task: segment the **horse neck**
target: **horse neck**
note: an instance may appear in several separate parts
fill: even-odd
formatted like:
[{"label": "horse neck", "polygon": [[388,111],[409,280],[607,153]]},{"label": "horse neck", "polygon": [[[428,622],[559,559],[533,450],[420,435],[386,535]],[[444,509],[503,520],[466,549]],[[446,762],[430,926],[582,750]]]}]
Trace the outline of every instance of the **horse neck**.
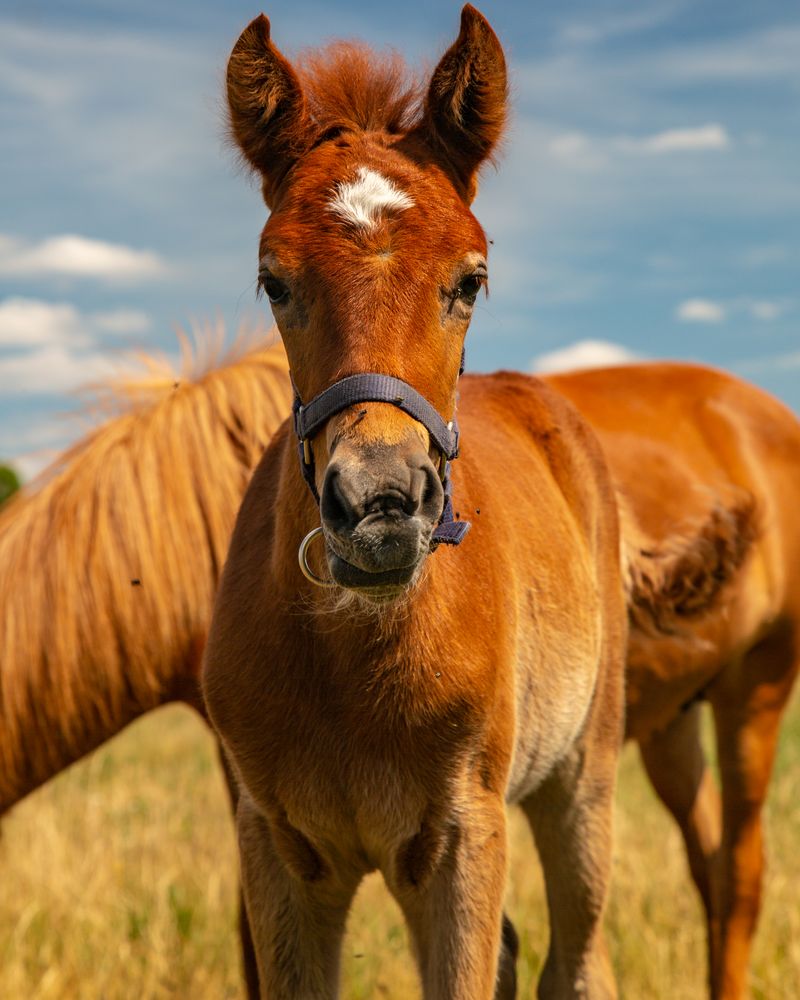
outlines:
[{"label": "horse neck", "polygon": [[[343,588],[321,588],[304,579],[298,565],[298,546],[309,531],[320,525],[320,511],[300,473],[296,439],[288,430],[280,443],[280,451],[256,479],[242,511],[245,517],[250,513],[256,533],[262,529],[261,519],[271,510],[272,552],[264,554],[257,543],[251,547],[257,560],[273,567],[271,587],[276,599],[268,628],[274,633],[280,617],[286,632],[286,642],[290,646],[302,636],[307,643],[310,660],[318,664],[327,678],[350,685],[354,673],[368,669],[376,680],[385,669],[387,683],[407,692],[414,686],[417,663],[433,663],[440,654],[436,644],[446,642],[445,629],[450,617],[442,555],[431,553],[425,561],[420,579],[399,599],[387,605],[372,603]],[[323,543],[316,541],[308,551],[309,564],[322,576],[326,575]]]},{"label": "horse neck", "polygon": [[235,516],[254,464],[290,406],[286,372],[253,363],[243,366],[230,393],[215,379],[186,388],[186,405],[158,408],[144,418],[132,413],[112,421],[81,447],[61,473],[38,492],[13,504],[0,523],[0,812],[120,730],[140,714],[176,698],[201,706],[197,677],[213,600]]}]

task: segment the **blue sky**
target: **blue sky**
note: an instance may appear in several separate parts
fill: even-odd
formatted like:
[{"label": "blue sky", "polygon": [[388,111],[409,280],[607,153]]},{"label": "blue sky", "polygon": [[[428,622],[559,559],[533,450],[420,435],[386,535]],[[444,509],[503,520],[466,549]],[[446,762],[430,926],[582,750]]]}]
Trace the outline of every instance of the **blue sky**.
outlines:
[{"label": "blue sky", "polygon": [[[508,3],[488,1],[481,6],[507,48],[515,109],[503,160],[485,175],[475,210],[492,240],[491,298],[479,306],[468,340],[468,366],[474,370],[546,367],[637,356],[691,358],[727,367],[759,383],[800,411],[800,13],[796,0],[662,0],[620,3],[573,0]],[[241,2],[107,2],[3,0],[0,13],[0,454],[29,475],[82,427],[72,416],[75,388],[123,365],[132,347],[175,351],[175,326],[221,315],[230,329],[267,314],[254,297],[256,242],[266,214],[255,186],[240,170],[224,139],[221,97],[225,60],[240,30],[261,8]],[[271,3],[273,36],[286,53],[342,35],[398,48],[414,64],[431,65],[457,34],[459,4]]]}]

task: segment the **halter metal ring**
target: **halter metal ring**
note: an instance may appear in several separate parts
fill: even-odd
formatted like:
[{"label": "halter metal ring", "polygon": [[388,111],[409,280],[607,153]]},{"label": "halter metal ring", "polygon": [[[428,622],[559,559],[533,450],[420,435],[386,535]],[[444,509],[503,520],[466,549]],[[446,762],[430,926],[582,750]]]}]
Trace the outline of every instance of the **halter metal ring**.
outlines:
[{"label": "halter metal ring", "polygon": [[336,586],[333,580],[326,580],[315,574],[308,564],[307,559],[307,551],[310,544],[317,536],[323,534],[323,530],[321,526],[315,528],[307,534],[301,543],[298,552],[298,560],[300,568],[304,576],[310,581],[318,586],[327,588]]}]

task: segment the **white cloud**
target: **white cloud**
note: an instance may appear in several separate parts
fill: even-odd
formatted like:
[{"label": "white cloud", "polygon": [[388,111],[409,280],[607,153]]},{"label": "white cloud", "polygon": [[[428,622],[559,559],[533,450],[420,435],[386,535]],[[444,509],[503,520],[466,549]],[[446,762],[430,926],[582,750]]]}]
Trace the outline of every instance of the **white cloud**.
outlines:
[{"label": "white cloud", "polygon": [[738,373],[748,377],[754,377],[759,375],[779,373],[784,374],[788,371],[800,370],[800,351],[793,351],[783,354],[751,359],[738,362],[730,367]]},{"label": "white cloud", "polygon": [[757,299],[746,297],[739,297],[723,302],[700,298],[688,299],[678,305],[675,311],[676,318],[684,322],[717,323],[724,321],[730,316],[743,316],[761,322],[770,322],[779,319],[794,307],[791,299],[785,298],[778,300]]},{"label": "white cloud", "polygon": [[10,464],[21,476],[24,481],[30,481],[52,462],[79,434],[83,429],[81,422],[76,419],[65,420],[63,416],[59,417],[48,416],[31,422],[29,418],[17,417],[4,421],[0,429],[0,461]]},{"label": "white cloud", "polygon": [[615,38],[630,36],[651,30],[671,20],[685,5],[684,1],[644,7],[635,11],[605,16],[594,16],[592,21],[572,21],[563,25],[560,31],[560,37],[566,44],[583,45],[599,44]]},{"label": "white cloud", "polygon": [[153,252],[134,249],[123,245],[68,234],[48,238],[37,244],[30,245],[6,236],[0,237],[0,275],[19,277],[40,278],[53,275],[116,281],[132,281],[158,277],[166,273],[166,264]]},{"label": "white cloud", "polygon": [[11,297],[0,302],[0,347],[29,347],[57,343],[75,346],[87,346],[88,338],[78,310],[69,303],[50,303],[38,300],[19,297]]},{"label": "white cloud", "polygon": [[749,269],[763,269],[783,265],[791,256],[791,252],[787,246],[778,243],[764,244],[749,247],[739,252],[737,259],[739,266]]},{"label": "white cloud", "polygon": [[622,345],[602,340],[582,340],[566,347],[541,354],[532,360],[531,369],[536,372],[543,373],[611,366],[630,363],[639,360],[639,356]]},{"label": "white cloud", "polygon": [[117,335],[137,334],[146,333],[151,327],[151,320],[143,311],[131,309],[120,309],[111,311],[94,313],[91,318],[92,323],[102,331]]},{"label": "white cloud", "polygon": [[11,348],[27,348],[48,345],[68,346],[74,348],[86,348],[96,341],[99,335],[110,334],[117,336],[146,333],[151,325],[149,317],[143,311],[125,308],[83,315],[73,304],[62,302],[53,303],[22,297],[11,297],[0,301],[0,347]]},{"label": "white cloud", "polygon": [[45,447],[37,451],[14,456],[9,462],[25,485],[33,480],[53,462],[62,449],[58,447]]},{"label": "white cloud", "polygon": [[0,301],[0,391],[6,396],[29,394],[51,394],[70,390],[112,374],[117,367],[100,347],[103,335],[117,336],[144,332],[151,326],[148,316],[139,310],[121,309],[85,315],[70,303],[50,303],[38,300],[18,297]]},{"label": "white cloud", "polygon": [[785,307],[782,303],[765,300],[757,300],[749,303],[748,308],[753,318],[762,321],[772,321],[778,319],[785,311]]},{"label": "white cloud", "polygon": [[552,155],[561,158],[570,159],[574,157],[579,156],[591,148],[591,144],[587,136],[579,132],[562,133],[554,137],[548,144],[548,149]]},{"label": "white cloud", "polygon": [[717,323],[722,322],[726,315],[725,307],[721,304],[707,299],[693,298],[679,304],[675,312],[676,318],[684,322]]},{"label": "white cloud", "polygon": [[49,394],[74,390],[83,385],[109,377],[117,370],[108,357],[99,352],[74,352],[61,345],[49,344],[24,354],[0,357],[0,385],[5,396],[35,394]]},{"label": "white cloud", "polygon": [[666,130],[638,140],[629,140],[632,150],[653,154],[659,154],[679,152],[692,152],[728,149],[732,143],[725,128],[716,122],[702,126]]},{"label": "white cloud", "polygon": [[688,82],[750,81],[785,78],[796,80],[798,68],[797,54],[800,43],[800,25],[789,23],[772,25],[766,29],[732,36],[714,43],[710,42],[692,45],[679,45],[654,58],[649,59],[653,73],[684,85]]},{"label": "white cloud", "polygon": [[581,132],[569,132],[554,136],[547,144],[547,150],[551,157],[571,166],[588,170],[594,170],[604,167],[608,162],[608,156],[600,144]]},{"label": "white cloud", "polygon": [[709,124],[703,126],[672,129],[641,137],[619,136],[593,137],[578,131],[567,132],[554,135],[546,142],[546,150],[550,157],[573,168],[594,171],[607,166],[613,157],[640,155],[688,154],[702,152],[727,150],[731,145],[731,139],[726,129],[721,124]]}]

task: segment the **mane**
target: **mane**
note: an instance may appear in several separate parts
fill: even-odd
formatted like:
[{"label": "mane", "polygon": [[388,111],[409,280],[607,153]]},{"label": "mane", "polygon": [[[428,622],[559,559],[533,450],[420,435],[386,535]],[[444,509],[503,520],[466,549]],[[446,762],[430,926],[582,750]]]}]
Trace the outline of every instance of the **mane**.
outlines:
[{"label": "mane", "polygon": [[[290,411],[291,396],[285,356],[280,345],[268,346],[262,334],[259,340],[239,349],[216,369],[209,342],[183,356],[195,375],[173,372],[163,359],[146,358],[146,373],[100,387],[101,408],[121,411],[65,452],[38,484],[11,499],[0,513],[0,810],[115,732],[137,715],[191,689],[234,519],[252,471],[272,435]],[[197,375],[198,361],[207,369]]]},{"label": "mane", "polygon": [[419,79],[412,75],[401,55],[391,50],[381,55],[359,41],[336,41],[322,48],[303,50],[298,59],[296,65],[311,116],[322,137],[342,131],[384,131],[398,133],[410,129],[421,118],[424,91]]}]

